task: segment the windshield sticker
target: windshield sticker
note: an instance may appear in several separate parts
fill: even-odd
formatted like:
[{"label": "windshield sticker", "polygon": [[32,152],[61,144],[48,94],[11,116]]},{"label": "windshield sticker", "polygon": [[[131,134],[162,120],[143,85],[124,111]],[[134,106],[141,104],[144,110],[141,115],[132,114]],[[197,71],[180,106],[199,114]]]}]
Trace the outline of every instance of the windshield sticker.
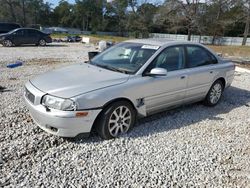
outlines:
[{"label": "windshield sticker", "polygon": [[155,50],[159,49],[160,46],[150,45],[144,45],[140,48],[145,49],[151,49]]}]

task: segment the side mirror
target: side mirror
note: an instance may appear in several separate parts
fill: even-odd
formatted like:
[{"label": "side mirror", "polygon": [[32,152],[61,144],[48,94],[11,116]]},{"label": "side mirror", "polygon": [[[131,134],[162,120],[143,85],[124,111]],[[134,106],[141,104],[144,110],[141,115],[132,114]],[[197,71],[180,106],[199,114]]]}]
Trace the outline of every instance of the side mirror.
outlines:
[{"label": "side mirror", "polygon": [[90,51],[92,52],[88,52],[88,54],[89,60],[90,60],[95,57],[95,56],[99,54],[99,52],[97,51]]},{"label": "side mirror", "polygon": [[153,68],[148,75],[151,76],[166,76],[167,74],[167,70],[163,68]]}]

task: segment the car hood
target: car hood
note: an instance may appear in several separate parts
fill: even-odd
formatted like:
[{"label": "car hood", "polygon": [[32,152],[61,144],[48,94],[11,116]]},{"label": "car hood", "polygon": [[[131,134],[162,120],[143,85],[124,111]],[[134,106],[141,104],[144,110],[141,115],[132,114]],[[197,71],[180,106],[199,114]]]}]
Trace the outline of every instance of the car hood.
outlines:
[{"label": "car hood", "polygon": [[64,98],[68,98],[96,90],[107,87],[123,83],[127,81],[129,77],[129,75],[100,68],[93,65],[83,63],[69,66],[48,72],[34,78],[30,80],[31,84],[35,86],[38,89],[46,93],[56,96]]}]

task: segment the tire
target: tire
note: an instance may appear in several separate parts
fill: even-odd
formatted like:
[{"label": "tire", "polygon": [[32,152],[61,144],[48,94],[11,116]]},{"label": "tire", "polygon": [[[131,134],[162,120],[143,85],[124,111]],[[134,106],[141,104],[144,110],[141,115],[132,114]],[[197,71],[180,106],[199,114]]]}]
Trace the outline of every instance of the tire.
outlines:
[{"label": "tire", "polygon": [[224,83],[223,85],[222,81],[218,80],[216,81],[215,81],[208,92],[206,97],[204,101],[204,104],[207,106],[214,106],[218,104],[222,96],[222,95],[224,88]]},{"label": "tire", "polygon": [[8,47],[12,47],[13,45],[12,41],[7,39],[8,40],[4,40],[3,42],[3,46]]},{"label": "tire", "polygon": [[113,103],[105,108],[101,113],[95,127],[97,132],[101,138],[106,139],[110,139],[118,137],[123,134],[125,133],[132,128],[135,122],[136,116],[136,112],[134,108],[129,102],[123,101],[119,101]]},{"label": "tire", "polygon": [[46,41],[44,39],[40,39],[38,43],[40,47],[41,46],[46,46]]}]

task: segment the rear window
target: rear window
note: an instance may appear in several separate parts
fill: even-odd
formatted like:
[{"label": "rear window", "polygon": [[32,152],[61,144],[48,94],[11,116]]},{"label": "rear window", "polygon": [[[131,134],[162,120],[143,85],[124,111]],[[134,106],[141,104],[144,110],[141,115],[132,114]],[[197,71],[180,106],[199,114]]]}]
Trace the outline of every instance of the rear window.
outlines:
[{"label": "rear window", "polygon": [[201,66],[213,64],[217,63],[217,61],[215,57],[209,52],[203,48],[198,46],[187,46],[188,63],[188,67],[191,68]]},{"label": "rear window", "polygon": [[30,29],[25,31],[28,33],[26,34],[33,36],[37,36],[41,33],[39,31]]}]

